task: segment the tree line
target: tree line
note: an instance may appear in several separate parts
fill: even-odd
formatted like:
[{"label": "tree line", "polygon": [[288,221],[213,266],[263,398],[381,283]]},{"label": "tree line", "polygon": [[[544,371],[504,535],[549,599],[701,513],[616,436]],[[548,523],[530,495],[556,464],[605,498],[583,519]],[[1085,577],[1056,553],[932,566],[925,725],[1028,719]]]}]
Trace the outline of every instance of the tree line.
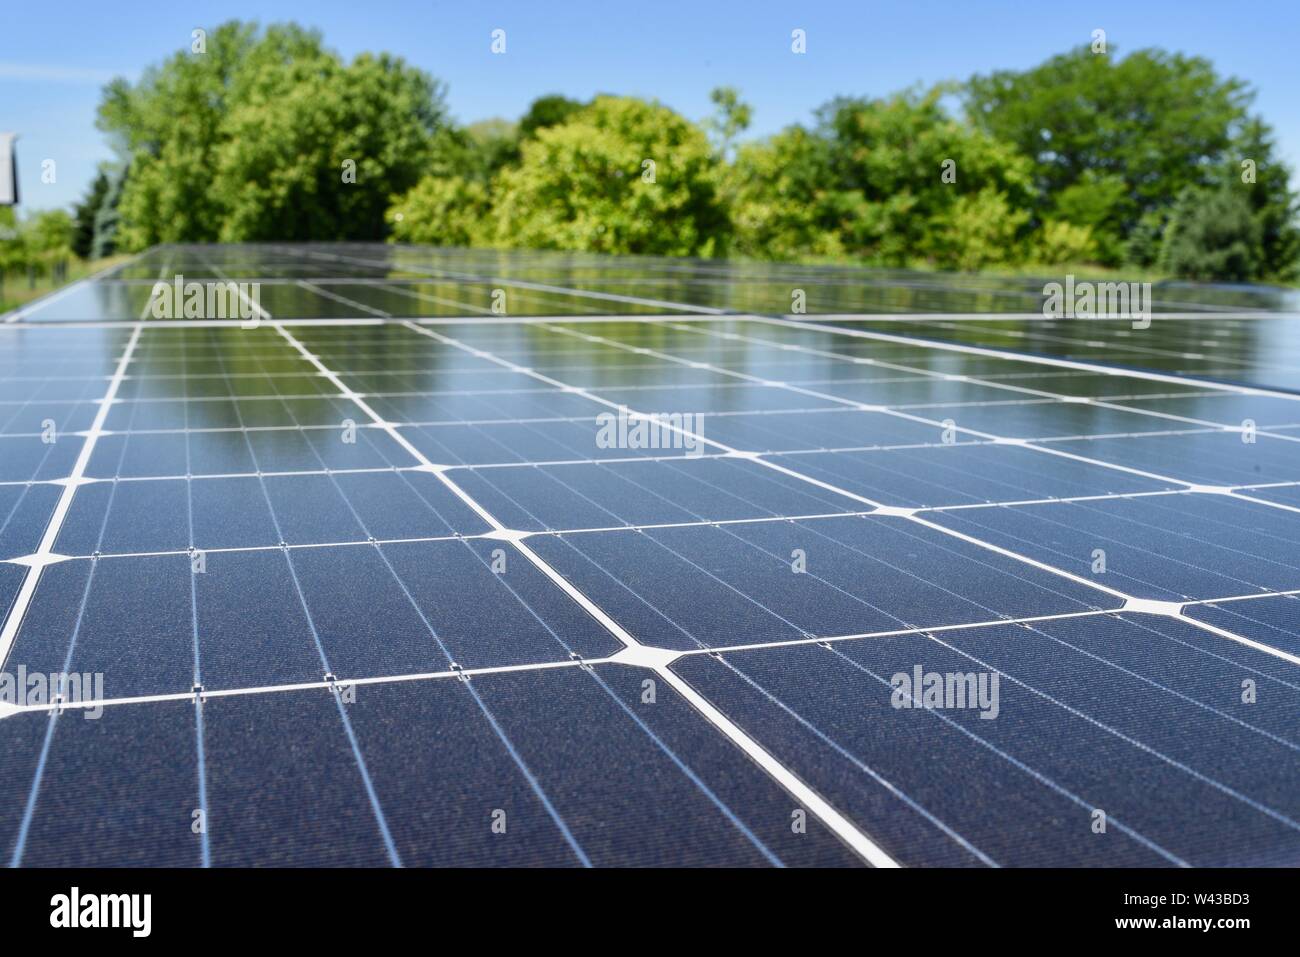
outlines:
[{"label": "tree line", "polygon": [[291,240],[383,240],[440,245],[838,262],[965,270],[1093,265],[1204,279],[1294,281],[1300,264],[1299,204],[1268,125],[1252,111],[1253,91],[1240,80],[1220,76],[1208,60],[1157,50],[1098,54],[1085,45],[1033,67],[884,95],[839,97],[816,109],[812,120],[762,139],[743,140],[753,112],[733,88],[714,90],[715,114],[698,123],[657,102],[608,94],[581,101],[542,96],[516,121],[493,120],[462,127],[449,117],[443,85],[395,56],[363,54],[346,63],[308,28],[228,22],[209,33],[205,53],[180,52],[145,72],[138,84],[115,79],[104,91],[97,121],[117,153],[65,226],[80,256],[167,242]]}]

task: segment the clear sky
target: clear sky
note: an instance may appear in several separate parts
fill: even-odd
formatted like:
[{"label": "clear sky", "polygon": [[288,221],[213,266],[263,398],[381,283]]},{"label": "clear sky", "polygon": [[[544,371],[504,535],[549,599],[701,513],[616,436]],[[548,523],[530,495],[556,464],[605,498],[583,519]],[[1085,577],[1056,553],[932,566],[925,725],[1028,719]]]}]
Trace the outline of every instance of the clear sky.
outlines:
[{"label": "clear sky", "polygon": [[[347,57],[368,49],[397,53],[445,82],[452,114],[463,123],[496,116],[516,118],[537,95],[556,92],[583,99],[600,91],[653,97],[697,120],[711,111],[707,93],[716,85],[734,84],[756,111],[751,135],[762,135],[809,118],[813,109],[836,95],[882,95],[913,84],[960,78],[999,68],[1024,68],[1088,40],[1093,29],[1103,28],[1117,52],[1155,46],[1210,58],[1221,72],[1248,80],[1259,92],[1255,107],[1277,131],[1283,157],[1295,169],[1300,161],[1300,0],[934,0],[769,2],[765,0],[520,0],[516,2],[369,0],[158,2],[151,0],[66,0],[56,3],[5,1],[0,38],[0,130],[18,132],[24,208],[69,205],[85,190],[97,161],[111,155],[94,121],[101,85],[116,74],[135,81],[142,68],[188,46],[191,29],[235,18],[268,22],[291,20],[321,29],[328,45]],[[491,55],[490,34],[495,27],[507,30],[507,55]],[[797,27],[807,31],[807,55],[790,53],[790,32]],[[47,157],[57,160],[57,183],[40,183],[40,162]]]}]

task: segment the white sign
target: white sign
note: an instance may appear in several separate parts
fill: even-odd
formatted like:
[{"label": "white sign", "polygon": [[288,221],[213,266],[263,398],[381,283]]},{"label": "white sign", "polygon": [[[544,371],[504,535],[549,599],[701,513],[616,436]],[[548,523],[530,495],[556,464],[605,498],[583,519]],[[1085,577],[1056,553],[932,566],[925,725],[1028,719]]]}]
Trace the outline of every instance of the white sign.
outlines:
[{"label": "white sign", "polygon": [[15,134],[9,133],[0,133],[0,205],[15,205],[18,201],[17,167],[14,149]]}]

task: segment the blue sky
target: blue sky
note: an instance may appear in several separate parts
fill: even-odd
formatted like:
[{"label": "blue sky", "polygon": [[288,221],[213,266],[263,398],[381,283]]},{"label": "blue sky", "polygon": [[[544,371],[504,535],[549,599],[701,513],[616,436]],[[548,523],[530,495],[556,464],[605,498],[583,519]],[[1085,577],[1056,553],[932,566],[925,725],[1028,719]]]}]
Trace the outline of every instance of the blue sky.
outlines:
[{"label": "blue sky", "polygon": [[[715,85],[734,84],[755,108],[754,136],[808,119],[813,109],[837,94],[880,95],[920,82],[926,84],[1001,68],[1024,68],[1087,40],[1100,27],[1120,52],[1152,46],[1206,56],[1223,72],[1247,80],[1259,91],[1255,107],[1275,127],[1286,162],[1300,168],[1300,4],[1293,0],[1228,3],[1217,0],[897,0],[893,2],[765,2],[761,0],[707,0],[463,2],[368,0],[169,2],[68,0],[58,4],[8,2],[0,43],[0,129],[19,132],[23,203],[28,210],[70,204],[84,191],[98,161],[111,155],[93,120],[101,85],[116,74],[135,80],[143,67],[187,46],[191,29],[236,18],[266,22],[292,20],[321,29],[327,43],[346,57],[368,49],[397,53],[445,82],[451,111],[463,123],[495,116],[516,118],[537,95],[556,92],[583,99],[600,91],[654,97],[696,120],[711,112],[707,94]],[[507,30],[507,55],[490,54],[490,32],[497,27]],[[40,184],[40,162],[47,157],[57,160],[57,183]],[[790,31],[807,30],[807,55],[789,53]]]}]

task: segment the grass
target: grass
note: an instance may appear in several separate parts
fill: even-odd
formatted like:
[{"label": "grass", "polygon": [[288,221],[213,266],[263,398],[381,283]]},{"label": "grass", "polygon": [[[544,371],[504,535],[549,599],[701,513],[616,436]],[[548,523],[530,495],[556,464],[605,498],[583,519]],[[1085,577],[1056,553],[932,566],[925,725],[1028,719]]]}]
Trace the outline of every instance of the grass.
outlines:
[{"label": "grass", "polygon": [[6,272],[0,287],[0,314],[5,313],[97,272],[130,259],[130,255],[118,255],[92,261],[70,260],[66,280],[58,281],[50,274],[37,276],[31,286],[25,272]]}]

